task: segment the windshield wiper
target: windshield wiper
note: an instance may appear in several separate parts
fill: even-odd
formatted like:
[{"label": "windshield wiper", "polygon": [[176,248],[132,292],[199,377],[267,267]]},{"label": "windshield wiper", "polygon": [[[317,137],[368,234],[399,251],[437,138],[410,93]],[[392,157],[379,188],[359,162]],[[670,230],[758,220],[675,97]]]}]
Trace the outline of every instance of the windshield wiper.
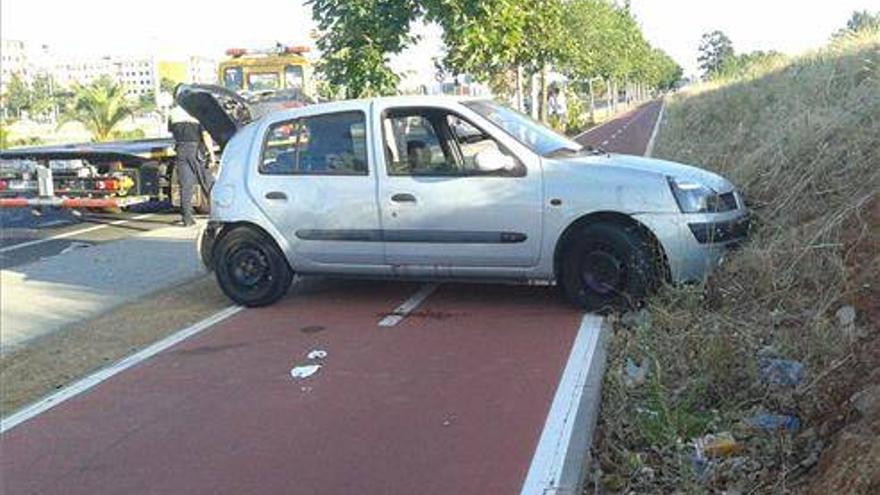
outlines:
[{"label": "windshield wiper", "polygon": [[608,151],[601,147],[597,146],[590,145],[586,145],[585,148],[587,151],[594,155],[605,155],[610,154]]},{"label": "windshield wiper", "polygon": [[548,152],[543,155],[548,158],[553,158],[558,157],[564,155],[575,156],[579,154],[584,151],[584,148],[577,148],[577,149],[569,147],[560,147]]}]

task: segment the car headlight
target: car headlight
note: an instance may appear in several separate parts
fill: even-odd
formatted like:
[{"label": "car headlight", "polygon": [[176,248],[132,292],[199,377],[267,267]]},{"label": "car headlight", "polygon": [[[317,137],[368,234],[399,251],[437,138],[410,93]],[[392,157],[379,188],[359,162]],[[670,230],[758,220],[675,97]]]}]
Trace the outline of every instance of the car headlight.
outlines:
[{"label": "car headlight", "polygon": [[[731,209],[728,201],[724,201],[721,194],[710,187],[691,179],[668,177],[668,181],[671,189],[680,209],[684,213],[710,213],[726,211]],[[732,209],[736,209],[735,200]]]}]

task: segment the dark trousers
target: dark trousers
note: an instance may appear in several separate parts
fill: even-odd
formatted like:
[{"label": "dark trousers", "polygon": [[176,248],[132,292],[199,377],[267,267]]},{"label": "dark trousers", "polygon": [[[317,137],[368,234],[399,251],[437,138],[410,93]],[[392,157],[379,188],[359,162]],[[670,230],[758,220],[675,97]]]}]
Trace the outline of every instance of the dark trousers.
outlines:
[{"label": "dark trousers", "polygon": [[192,142],[181,142],[176,144],[176,164],[180,190],[180,198],[182,218],[185,225],[194,224],[192,199],[194,186],[198,184],[202,189],[206,198],[209,198],[210,191],[213,185],[213,178],[206,169],[206,158],[198,143]]}]

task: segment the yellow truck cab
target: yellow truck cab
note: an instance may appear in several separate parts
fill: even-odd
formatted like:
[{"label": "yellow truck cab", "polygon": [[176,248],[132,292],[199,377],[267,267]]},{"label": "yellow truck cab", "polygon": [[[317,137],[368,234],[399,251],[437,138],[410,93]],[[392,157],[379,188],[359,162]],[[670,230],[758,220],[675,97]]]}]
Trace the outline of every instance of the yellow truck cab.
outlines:
[{"label": "yellow truck cab", "polygon": [[218,79],[226,89],[239,93],[257,93],[265,91],[296,90],[307,96],[313,96],[312,75],[312,66],[303,54],[310,50],[304,46],[278,46],[267,49],[254,49],[232,48],[225,51],[229,58],[219,64]]}]

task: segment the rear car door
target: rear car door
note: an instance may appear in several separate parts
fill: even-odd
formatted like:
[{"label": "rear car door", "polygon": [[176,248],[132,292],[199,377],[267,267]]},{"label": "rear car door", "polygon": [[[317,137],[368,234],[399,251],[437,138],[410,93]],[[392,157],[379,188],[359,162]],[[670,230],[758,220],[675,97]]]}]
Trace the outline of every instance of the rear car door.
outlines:
[{"label": "rear car door", "polygon": [[[539,160],[534,157],[515,155],[497,129],[495,135],[488,127],[476,125],[466,109],[439,106],[411,107],[390,106],[376,112],[384,150],[384,163],[378,194],[387,262],[406,271],[436,275],[465,275],[468,268],[518,268],[535,266],[540,254],[542,214],[542,186]],[[476,169],[475,154],[490,147],[514,160],[515,169],[488,173]]]},{"label": "rear car door", "polygon": [[249,192],[266,215],[290,242],[297,268],[318,271],[331,265],[375,265],[384,263],[376,197],[375,168],[370,164],[366,124],[366,107],[348,104],[331,111],[311,114],[306,113],[293,118],[275,118],[266,125],[258,162],[249,182]]}]

